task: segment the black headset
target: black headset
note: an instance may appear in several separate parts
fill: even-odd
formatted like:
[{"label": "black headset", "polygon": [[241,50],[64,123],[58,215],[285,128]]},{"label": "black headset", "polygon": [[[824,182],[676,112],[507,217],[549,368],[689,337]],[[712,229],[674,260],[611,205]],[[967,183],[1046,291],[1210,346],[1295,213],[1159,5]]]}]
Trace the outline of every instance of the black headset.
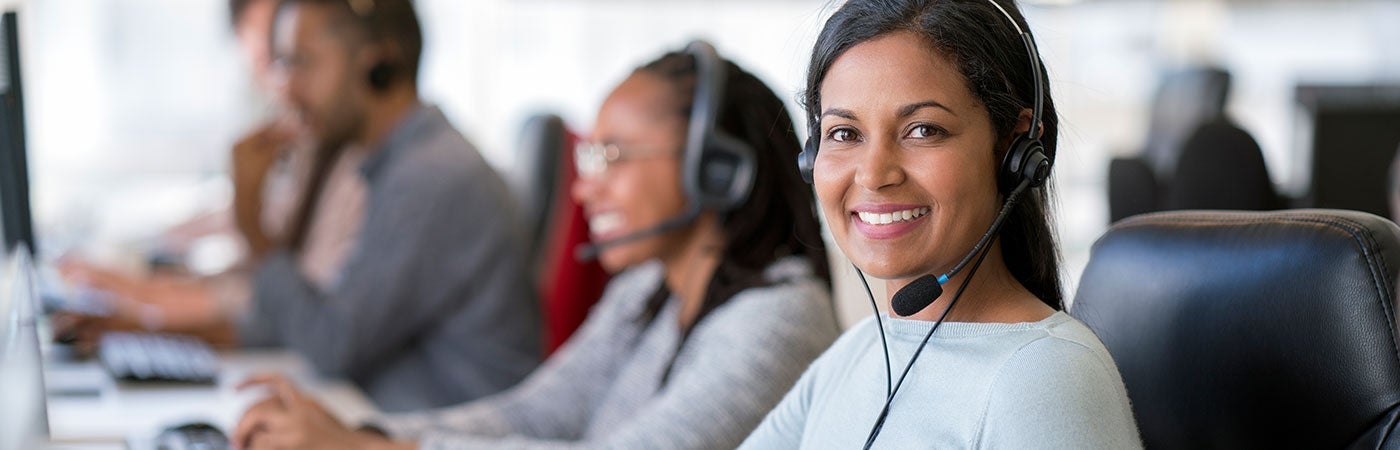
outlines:
[{"label": "black headset", "polygon": [[[1039,137],[1044,92],[1040,58],[1032,36],[1020,26],[1008,12],[994,0],[987,0],[1004,16],[1024,42],[1034,82],[1034,95],[1032,99],[1032,124],[1025,134],[1015,137],[1004,156],[998,176],[998,189],[1004,195],[1009,195],[1023,181],[1029,181],[1028,189],[1042,187],[1048,177],[1053,161],[1046,155],[1043,144]],[[820,122],[820,111],[808,111],[809,134],[803,149],[798,156],[798,166],[804,181],[813,183],[813,171],[821,139]]]},{"label": "black headset", "polygon": [[726,65],[712,45],[702,40],[695,40],[686,47],[686,52],[694,57],[696,68],[696,84],[683,162],[683,184],[686,195],[693,206],[718,212],[726,212],[738,207],[746,200],[754,184],[756,173],[755,151],[741,140],[717,128],[716,121],[722,107],[728,74]]},{"label": "black headset", "polygon": [[[367,79],[370,86],[376,92],[386,91],[392,84],[397,72],[395,65],[385,59],[373,64],[367,73]],[[350,9],[363,23],[367,29],[372,27],[377,11],[377,4],[375,0],[347,0],[347,5]]]},{"label": "black headset", "polygon": [[717,128],[716,121],[722,105],[728,73],[727,65],[709,43],[698,40],[689,44],[684,51],[695,59],[696,83],[682,162],[682,187],[688,203],[685,211],[648,228],[604,241],[580,245],[576,250],[576,259],[581,260],[593,260],[605,249],[668,232],[690,224],[705,210],[721,213],[733,210],[745,202],[753,188],[757,169],[754,150],[743,141]]}]

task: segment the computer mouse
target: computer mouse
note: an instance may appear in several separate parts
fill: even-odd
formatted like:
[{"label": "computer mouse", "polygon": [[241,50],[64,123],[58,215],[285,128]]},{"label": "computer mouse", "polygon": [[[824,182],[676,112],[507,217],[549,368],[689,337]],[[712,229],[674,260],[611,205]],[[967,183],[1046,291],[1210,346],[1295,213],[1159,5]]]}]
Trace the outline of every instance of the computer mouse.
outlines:
[{"label": "computer mouse", "polygon": [[227,450],[231,447],[228,437],[216,426],[202,422],[192,422],[168,428],[161,432],[156,439],[156,450]]}]

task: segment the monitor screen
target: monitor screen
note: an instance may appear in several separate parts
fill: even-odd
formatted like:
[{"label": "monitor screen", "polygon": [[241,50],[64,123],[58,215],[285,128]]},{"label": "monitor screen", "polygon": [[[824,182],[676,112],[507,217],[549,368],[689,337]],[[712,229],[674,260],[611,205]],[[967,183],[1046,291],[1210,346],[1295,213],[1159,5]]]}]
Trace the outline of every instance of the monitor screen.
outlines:
[{"label": "monitor screen", "polygon": [[0,59],[0,234],[3,234],[4,249],[11,249],[23,241],[32,252],[35,246],[30,203],[28,163],[26,152],[25,125],[17,24],[17,15],[13,12],[6,12],[0,18],[0,48],[4,48],[4,55]]},{"label": "monitor screen", "polygon": [[1300,86],[1297,95],[1312,123],[1312,148],[1311,186],[1306,205],[1311,207],[1366,211],[1384,217],[1392,217],[1387,197],[1387,181],[1391,164],[1400,146],[1400,85],[1355,85],[1351,86]]}]

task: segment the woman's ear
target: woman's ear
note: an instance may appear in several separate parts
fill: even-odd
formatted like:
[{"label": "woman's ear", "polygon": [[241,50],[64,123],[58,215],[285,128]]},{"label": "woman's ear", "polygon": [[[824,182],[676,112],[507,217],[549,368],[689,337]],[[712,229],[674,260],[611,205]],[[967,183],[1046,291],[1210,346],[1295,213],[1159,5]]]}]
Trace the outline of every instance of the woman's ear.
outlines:
[{"label": "woman's ear", "polygon": [[[1016,127],[1015,131],[1016,135],[1025,135],[1026,131],[1030,129],[1030,120],[1034,114],[1030,112],[1030,108],[1021,109],[1021,115],[1016,120]],[[1046,133],[1043,123],[1036,123],[1039,128],[1036,133],[1036,139],[1038,139]]]},{"label": "woman's ear", "polygon": [[[1033,116],[1033,111],[1029,108],[1025,108],[1020,113],[1014,131],[1015,135],[1023,135],[1030,129]],[[1036,138],[1041,138],[1044,132],[1044,128],[1043,124],[1037,124],[1038,130],[1036,134]]]}]

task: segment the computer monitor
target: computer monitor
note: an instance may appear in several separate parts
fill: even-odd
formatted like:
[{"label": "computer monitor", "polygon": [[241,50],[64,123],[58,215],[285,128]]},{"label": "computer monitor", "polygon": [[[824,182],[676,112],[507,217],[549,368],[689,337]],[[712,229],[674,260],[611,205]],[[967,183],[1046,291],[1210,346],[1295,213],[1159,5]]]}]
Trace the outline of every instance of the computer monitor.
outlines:
[{"label": "computer monitor", "polygon": [[42,360],[37,322],[39,300],[36,276],[29,252],[21,246],[12,252],[0,273],[0,400],[0,418],[0,450],[32,449],[49,439],[45,386],[43,378]]},{"label": "computer monitor", "polygon": [[5,53],[0,59],[0,232],[3,236],[3,249],[8,250],[22,242],[33,252],[35,245],[30,203],[28,163],[27,159],[23,93],[16,12],[10,11],[0,16],[0,45]]},{"label": "computer monitor", "polygon": [[1376,84],[1372,85],[1304,85],[1297,88],[1297,97],[1311,123],[1311,184],[1303,206],[1364,211],[1390,218],[1387,184],[1391,163],[1400,145],[1400,84]]}]

